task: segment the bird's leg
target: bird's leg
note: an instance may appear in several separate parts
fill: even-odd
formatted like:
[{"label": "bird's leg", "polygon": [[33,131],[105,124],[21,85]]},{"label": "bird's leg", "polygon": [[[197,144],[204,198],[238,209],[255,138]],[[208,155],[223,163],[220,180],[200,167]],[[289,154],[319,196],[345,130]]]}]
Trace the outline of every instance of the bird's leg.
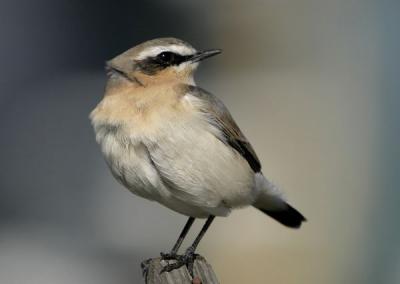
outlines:
[{"label": "bird's leg", "polygon": [[216,216],[210,215],[212,216],[209,216],[202,228],[200,232],[192,244],[186,251],[185,255],[190,254],[194,254],[195,251],[198,245],[206,232],[210,226],[213,221],[215,217]]},{"label": "bird's leg", "polygon": [[169,272],[175,269],[179,268],[184,265],[186,265],[189,272],[192,277],[193,277],[193,269],[194,261],[196,257],[195,251],[199,243],[214,219],[216,217],[211,215],[210,215],[196,238],[193,243],[186,251],[184,255],[177,257],[177,261],[164,267],[161,271],[161,273],[164,272]]},{"label": "bird's leg", "polygon": [[196,218],[190,217],[189,218],[184,227],[177,241],[173,247],[170,253],[161,253],[161,255],[162,259],[166,260],[175,259],[177,258],[177,254],[180,247],[182,243],[193,223],[195,219]]}]

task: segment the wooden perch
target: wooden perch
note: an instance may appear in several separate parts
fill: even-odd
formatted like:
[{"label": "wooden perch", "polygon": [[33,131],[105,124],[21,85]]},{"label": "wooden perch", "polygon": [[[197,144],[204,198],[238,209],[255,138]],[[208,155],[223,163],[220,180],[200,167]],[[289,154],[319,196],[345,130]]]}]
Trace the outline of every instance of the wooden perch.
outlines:
[{"label": "wooden perch", "polygon": [[202,256],[198,255],[195,260],[194,265],[194,280],[190,275],[185,265],[170,272],[164,272],[160,274],[161,269],[169,263],[167,262],[173,262],[173,260],[166,261],[159,258],[155,258],[147,260],[142,263],[142,269],[146,284],[220,284],[211,266]]}]

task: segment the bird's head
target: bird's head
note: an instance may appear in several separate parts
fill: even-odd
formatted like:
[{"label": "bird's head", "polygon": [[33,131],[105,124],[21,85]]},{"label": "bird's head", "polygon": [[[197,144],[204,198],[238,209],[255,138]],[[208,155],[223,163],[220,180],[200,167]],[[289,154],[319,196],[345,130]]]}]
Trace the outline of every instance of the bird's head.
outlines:
[{"label": "bird's head", "polygon": [[127,83],[134,83],[146,86],[148,85],[171,81],[178,81],[191,84],[193,83],[193,74],[201,60],[221,53],[221,49],[215,49],[202,51],[198,51],[189,44],[181,40],[174,38],[160,38],[144,42],[134,47],[117,56],[111,60],[107,62],[107,67],[111,80],[115,80]]}]

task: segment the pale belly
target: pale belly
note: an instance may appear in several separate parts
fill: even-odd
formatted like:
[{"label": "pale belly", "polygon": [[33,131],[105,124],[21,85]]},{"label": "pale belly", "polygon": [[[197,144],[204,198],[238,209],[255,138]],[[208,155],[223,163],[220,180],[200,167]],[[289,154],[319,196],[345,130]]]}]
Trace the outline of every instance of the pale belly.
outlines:
[{"label": "pale belly", "polygon": [[209,215],[224,216],[228,215],[231,209],[252,204],[256,195],[254,173],[244,159],[237,153],[218,139],[202,125],[190,124],[181,124],[173,125],[169,124],[170,129],[159,130],[157,136],[127,136],[122,128],[111,131],[105,131],[100,135],[101,130],[97,130],[97,138],[107,162],[115,178],[132,192],[142,197],[156,201],[173,210],[186,215],[204,219]]}]

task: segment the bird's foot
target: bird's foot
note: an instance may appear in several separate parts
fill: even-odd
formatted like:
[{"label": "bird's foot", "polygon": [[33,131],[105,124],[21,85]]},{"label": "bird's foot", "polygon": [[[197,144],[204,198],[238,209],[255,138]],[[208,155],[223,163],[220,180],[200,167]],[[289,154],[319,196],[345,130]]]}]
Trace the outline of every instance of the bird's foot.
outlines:
[{"label": "bird's foot", "polygon": [[193,278],[193,272],[194,262],[198,254],[195,254],[193,249],[189,247],[184,255],[175,255],[175,258],[173,258],[176,262],[167,265],[162,269],[160,273],[167,272],[169,272],[175,269],[177,269],[183,266],[184,265],[186,266],[192,278]]},{"label": "bird's foot", "polygon": [[176,260],[180,257],[182,256],[180,255],[179,255],[175,252],[164,253],[162,252],[159,254],[161,255],[161,259],[164,260]]}]

